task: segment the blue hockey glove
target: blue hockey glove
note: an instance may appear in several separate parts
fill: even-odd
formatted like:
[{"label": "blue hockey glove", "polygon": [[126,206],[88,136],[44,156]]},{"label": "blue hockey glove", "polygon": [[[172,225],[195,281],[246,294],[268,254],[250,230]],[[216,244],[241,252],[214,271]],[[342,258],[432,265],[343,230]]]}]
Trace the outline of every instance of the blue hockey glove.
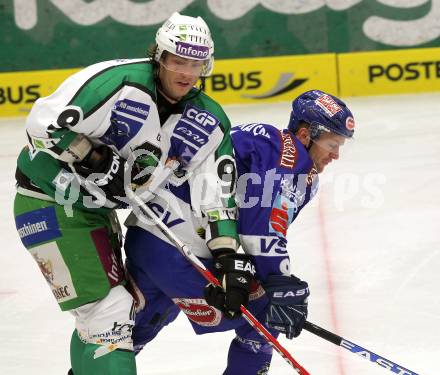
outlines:
[{"label": "blue hockey glove", "polygon": [[250,259],[250,256],[245,254],[239,254],[232,250],[225,253],[214,255],[214,274],[224,288],[210,284],[205,287],[204,293],[205,299],[208,304],[217,308],[224,313],[225,317],[231,319],[241,316],[240,305],[246,306],[249,300],[249,296],[251,283],[254,278],[255,268]]},{"label": "blue hockey glove", "polygon": [[310,293],[307,282],[301,280],[294,276],[276,275],[270,275],[264,287],[270,302],[266,316],[266,321],[269,327],[273,328],[285,334],[288,339],[292,339],[300,334],[306,320],[308,312],[308,297]]}]

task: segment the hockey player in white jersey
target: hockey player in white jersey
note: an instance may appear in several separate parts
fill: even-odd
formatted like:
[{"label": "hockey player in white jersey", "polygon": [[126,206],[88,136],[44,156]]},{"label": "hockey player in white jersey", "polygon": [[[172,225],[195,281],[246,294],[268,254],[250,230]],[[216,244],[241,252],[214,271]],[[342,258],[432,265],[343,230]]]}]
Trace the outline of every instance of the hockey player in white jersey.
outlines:
[{"label": "hockey player in white jersey", "polygon": [[[147,204],[176,235],[189,247],[223,284],[235,287],[235,293],[246,295],[239,281],[251,281],[248,310],[276,336],[281,332],[289,339],[299,336],[307,316],[309,291],[307,283],[292,275],[289,254],[287,250],[287,229],[302,209],[314,196],[318,187],[318,175],[331,162],[338,159],[340,147],[354,134],[354,122],[352,113],[340,99],[318,90],[314,90],[302,94],[293,101],[289,127],[280,131],[271,125],[255,123],[234,127],[231,131],[238,173],[237,193],[239,210],[238,223],[242,248],[249,257],[233,264],[222,259],[222,253],[213,251],[206,246],[205,230],[209,220],[199,209],[201,198],[208,202],[209,195],[195,194],[188,185],[158,190],[158,196]],[[182,311],[186,314],[197,334],[224,331],[234,329],[237,335],[230,345],[225,375],[263,375],[268,373],[273,350],[246,321],[224,303],[232,293],[207,284],[205,280],[157,227],[132,214],[127,221],[128,228],[125,245],[128,269],[145,301],[140,304],[133,335],[135,350],[139,351]],[[219,373],[219,369],[213,369],[212,373]]]},{"label": "hockey player in white jersey", "polygon": [[[219,172],[215,178],[219,183],[214,199],[204,213],[214,210],[222,215],[211,216],[209,248],[222,249],[234,254],[238,247],[234,200],[230,194],[227,198],[221,189],[235,172],[230,135],[230,122],[221,107],[195,86],[198,79],[209,76],[212,70],[214,46],[208,26],[200,17],[195,18],[174,13],[157,31],[155,48],[150,58],[144,59],[107,61],[90,66],[67,79],[53,94],[36,102],[26,122],[27,145],[20,154],[17,164],[17,194],[13,205],[17,230],[24,245],[35,259],[61,309],[72,313],[76,319],[71,341],[71,361],[73,372],[78,375],[134,375],[136,370],[131,333],[134,322],[133,296],[124,288],[126,283],[120,256],[121,247],[120,232],[114,209],[130,205],[125,193],[133,186],[152,186],[162,174],[157,171],[172,160],[180,166],[174,171],[176,180],[188,178],[201,161],[211,169]],[[137,155],[129,173],[123,173],[132,154]]]}]

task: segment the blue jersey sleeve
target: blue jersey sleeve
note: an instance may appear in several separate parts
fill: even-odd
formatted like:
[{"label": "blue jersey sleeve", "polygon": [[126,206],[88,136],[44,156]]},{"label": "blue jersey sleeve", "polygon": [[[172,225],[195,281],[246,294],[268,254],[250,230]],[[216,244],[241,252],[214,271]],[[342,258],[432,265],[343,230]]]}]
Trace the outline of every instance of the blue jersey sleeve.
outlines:
[{"label": "blue jersey sleeve", "polygon": [[292,133],[287,130],[281,131],[271,125],[261,124],[250,124],[232,128],[232,134],[238,174],[237,194],[239,210],[239,235],[244,251],[253,256],[257,271],[258,278],[264,283],[269,274],[290,274],[290,260],[287,248],[287,230],[289,226],[296,218],[300,211],[310,200],[317,190],[318,180],[316,171],[306,149]]}]

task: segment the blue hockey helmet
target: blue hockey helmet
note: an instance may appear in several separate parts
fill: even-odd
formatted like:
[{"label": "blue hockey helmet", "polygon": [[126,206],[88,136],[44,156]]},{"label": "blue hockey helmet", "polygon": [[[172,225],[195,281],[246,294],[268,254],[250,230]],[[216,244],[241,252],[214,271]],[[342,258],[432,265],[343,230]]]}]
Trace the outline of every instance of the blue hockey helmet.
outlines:
[{"label": "blue hockey helmet", "polygon": [[311,125],[310,126],[311,140],[318,139],[322,131],[331,132],[342,136],[346,138],[351,138],[354,133],[355,124],[353,116],[351,112],[343,101],[336,97],[319,90],[312,90],[304,93],[297,97],[292,103],[292,109],[288,129],[294,133],[299,129],[301,120]]}]

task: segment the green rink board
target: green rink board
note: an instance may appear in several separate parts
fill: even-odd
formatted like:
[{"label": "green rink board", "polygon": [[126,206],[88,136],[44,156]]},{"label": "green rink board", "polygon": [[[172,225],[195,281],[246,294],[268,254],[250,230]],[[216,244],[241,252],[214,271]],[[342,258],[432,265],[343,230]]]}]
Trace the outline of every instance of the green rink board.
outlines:
[{"label": "green rink board", "polygon": [[89,65],[95,62],[117,58],[142,57],[154,42],[155,31],[174,10],[192,16],[200,15],[207,21],[213,34],[216,48],[216,58],[221,59],[326,53],[333,53],[411,48],[440,47],[438,22],[440,15],[440,1],[407,1],[400,6],[391,6],[392,2],[380,2],[375,0],[291,1],[268,2],[260,0],[242,2],[234,0],[211,1],[203,0],[150,0],[137,0],[118,2],[95,0],[0,0],[0,72],[72,68]]}]

